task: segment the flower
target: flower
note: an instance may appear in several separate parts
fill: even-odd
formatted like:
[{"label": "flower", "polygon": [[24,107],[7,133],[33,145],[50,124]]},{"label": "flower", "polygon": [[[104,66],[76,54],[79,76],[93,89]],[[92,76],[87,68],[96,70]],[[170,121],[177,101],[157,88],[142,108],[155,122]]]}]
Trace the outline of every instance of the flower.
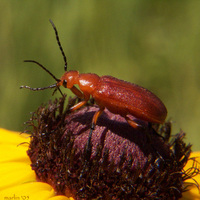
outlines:
[{"label": "flower", "polygon": [[[153,127],[145,125],[148,132],[139,129],[132,134],[133,129],[126,123],[122,117],[112,114],[107,111],[99,118],[98,124],[92,134],[92,140],[88,143],[88,136],[90,129],[90,124],[93,114],[98,108],[92,105],[79,110],[70,114],[64,108],[64,98],[52,102],[50,101],[47,106],[42,105],[38,109],[27,123],[28,128],[27,130],[31,132],[31,136],[25,133],[21,134],[1,129],[0,130],[1,155],[0,160],[0,176],[2,180],[0,188],[0,199],[13,198],[17,197],[25,199],[74,199],[78,199],[82,198],[89,199],[95,198],[112,199],[125,199],[133,197],[142,199],[147,198],[155,199],[159,197],[160,199],[173,198],[178,199],[183,195],[182,199],[186,199],[190,195],[198,197],[198,193],[193,192],[193,185],[188,187],[188,182],[194,181],[194,176],[197,175],[195,185],[199,180],[199,166],[197,160],[192,159],[191,149],[191,145],[186,145],[183,141],[185,133],[179,132],[170,142],[171,123],[167,122],[161,127]],[[70,101],[69,105],[76,102]],[[189,192],[183,192],[188,188]]]}]

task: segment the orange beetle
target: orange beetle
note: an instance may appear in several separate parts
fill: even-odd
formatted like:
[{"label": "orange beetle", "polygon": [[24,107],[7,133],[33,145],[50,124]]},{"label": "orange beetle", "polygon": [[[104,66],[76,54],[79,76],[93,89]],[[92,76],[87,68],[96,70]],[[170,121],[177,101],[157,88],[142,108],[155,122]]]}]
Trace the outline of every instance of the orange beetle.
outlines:
[{"label": "orange beetle", "polygon": [[[130,119],[127,115],[131,115],[136,117],[139,119],[149,122],[163,124],[167,115],[167,110],[165,106],[162,102],[158,97],[148,90],[140,86],[115,78],[111,76],[99,76],[93,73],[81,74],[77,71],[67,71],[67,60],[62,47],[59,39],[57,30],[55,26],[51,20],[50,21],[55,31],[57,42],[64,58],[65,66],[64,68],[66,72],[64,74],[59,80],[48,70],[44,66],[37,62],[32,60],[27,60],[24,62],[32,62],[37,64],[53,77],[56,81],[56,83],[47,87],[39,88],[32,88],[28,86],[22,86],[19,88],[26,88],[35,91],[42,90],[50,88],[55,88],[54,92],[58,89],[62,93],[59,87],[62,86],[69,89],[77,96],[83,100],[70,108],[71,112],[78,109],[86,104],[90,98],[91,95],[99,107],[99,109],[93,116],[89,140],[91,140],[92,131],[96,124],[98,118],[106,107],[110,112],[123,116],[132,127],[136,128],[140,126],[138,123]],[[80,89],[79,89],[74,85],[78,85]]]}]

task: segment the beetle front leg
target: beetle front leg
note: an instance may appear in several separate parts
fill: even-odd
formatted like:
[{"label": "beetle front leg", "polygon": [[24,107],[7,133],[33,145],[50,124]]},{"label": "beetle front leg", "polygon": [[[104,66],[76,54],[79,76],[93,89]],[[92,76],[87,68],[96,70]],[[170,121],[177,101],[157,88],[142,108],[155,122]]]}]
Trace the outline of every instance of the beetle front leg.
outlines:
[{"label": "beetle front leg", "polygon": [[70,112],[74,111],[78,109],[83,106],[88,102],[89,98],[90,95],[86,94],[84,94],[78,89],[74,86],[73,87],[69,89],[78,97],[82,99],[84,99],[84,100],[76,104],[70,108],[69,109]]},{"label": "beetle front leg", "polygon": [[75,95],[81,99],[85,98],[84,97],[84,94],[77,88],[74,86],[71,88],[70,89]]}]

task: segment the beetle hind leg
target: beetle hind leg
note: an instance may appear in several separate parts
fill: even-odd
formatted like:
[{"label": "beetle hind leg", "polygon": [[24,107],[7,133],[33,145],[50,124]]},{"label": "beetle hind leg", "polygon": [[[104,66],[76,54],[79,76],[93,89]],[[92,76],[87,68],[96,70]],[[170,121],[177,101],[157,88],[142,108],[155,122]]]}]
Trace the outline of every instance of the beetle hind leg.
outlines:
[{"label": "beetle hind leg", "polygon": [[129,125],[136,129],[138,128],[142,128],[142,125],[137,123],[137,122],[131,119],[127,116],[125,116],[125,118]]}]

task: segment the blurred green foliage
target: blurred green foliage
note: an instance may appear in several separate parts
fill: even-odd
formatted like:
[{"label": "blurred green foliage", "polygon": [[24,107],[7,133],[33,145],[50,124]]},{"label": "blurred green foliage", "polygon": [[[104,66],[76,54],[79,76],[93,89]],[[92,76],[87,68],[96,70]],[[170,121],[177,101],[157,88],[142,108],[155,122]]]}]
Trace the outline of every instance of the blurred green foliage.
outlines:
[{"label": "blurred green foliage", "polygon": [[54,32],[48,20],[52,19],[57,27],[63,47],[67,56],[70,70],[74,69],[86,73],[91,72],[101,75],[111,75],[148,88],[163,100],[168,109],[168,118],[174,121],[173,128],[174,134],[181,129],[187,133],[187,141],[193,144],[193,150],[200,150],[200,131],[200,58],[199,54],[200,50],[200,1],[161,1],[127,0],[123,1],[115,0],[106,0],[98,1],[94,0],[76,1],[69,0],[53,1],[49,0],[37,1],[16,1],[0,0],[0,7],[0,96],[0,126],[9,129],[23,131],[23,123],[29,119],[31,111],[35,110],[40,104],[61,95],[58,93],[52,97],[52,91],[48,90],[40,92],[19,89],[19,85],[28,85],[34,87],[41,87],[51,85],[55,81],[37,66],[31,63],[22,63],[26,59],[33,59],[43,64],[58,78],[64,73],[63,59],[56,42]]}]

